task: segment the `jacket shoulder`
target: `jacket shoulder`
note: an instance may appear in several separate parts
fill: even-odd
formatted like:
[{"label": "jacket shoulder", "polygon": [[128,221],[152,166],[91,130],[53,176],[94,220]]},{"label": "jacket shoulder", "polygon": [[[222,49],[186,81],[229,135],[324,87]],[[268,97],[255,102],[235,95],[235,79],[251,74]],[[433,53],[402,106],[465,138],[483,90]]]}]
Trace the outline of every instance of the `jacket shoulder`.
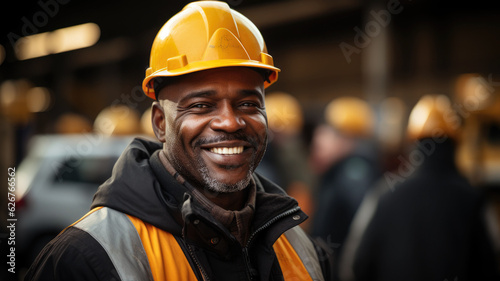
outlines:
[{"label": "jacket shoulder", "polygon": [[24,280],[73,280],[77,281],[84,280],[120,280],[120,279],[111,261],[106,252],[96,240],[91,235],[84,231],[74,227],[69,227],[45,246],[29,269]]}]

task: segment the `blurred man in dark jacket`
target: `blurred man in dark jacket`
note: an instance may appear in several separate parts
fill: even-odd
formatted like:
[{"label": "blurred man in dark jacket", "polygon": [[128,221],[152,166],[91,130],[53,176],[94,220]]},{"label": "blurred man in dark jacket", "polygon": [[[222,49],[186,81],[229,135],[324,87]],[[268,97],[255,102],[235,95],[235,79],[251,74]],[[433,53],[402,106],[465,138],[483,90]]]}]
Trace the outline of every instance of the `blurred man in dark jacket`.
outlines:
[{"label": "blurred man in dark jacket", "polygon": [[376,146],[372,140],[374,133],[374,123],[375,115],[367,102],[359,98],[351,97],[340,97],[330,101],[325,110],[325,118],[328,123],[317,127],[313,139],[311,158],[313,166],[320,177],[317,193],[317,204],[312,227],[312,236],[320,238],[334,250],[337,263],[352,220],[365,195],[380,176],[380,164],[378,159]]},{"label": "blurred man in dark jacket", "polygon": [[448,99],[444,96],[424,96],[411,112],[408,128],[408,133],[411,139],[416,141],[414,150],[410,152],[399,172],[384,175],[391,190],[381,196],[375,212],[365,231],[358,248],[352,269],[356,280],[410,281],[479,280],[499,280],[492,246],[483,219],[483,201],[480,194],[469,185],[466,179],[459,174],[454,161],[454,150],[458,126],[457,119],[452,110]]}]

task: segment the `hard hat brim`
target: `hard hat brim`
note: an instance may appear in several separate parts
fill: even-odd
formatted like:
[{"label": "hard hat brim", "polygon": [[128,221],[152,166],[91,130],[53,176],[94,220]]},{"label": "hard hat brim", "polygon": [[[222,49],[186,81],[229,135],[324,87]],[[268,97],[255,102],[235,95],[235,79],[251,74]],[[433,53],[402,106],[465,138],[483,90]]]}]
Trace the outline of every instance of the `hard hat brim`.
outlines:
[{"label": "hard hat brim", "polygon": [[191,63],[183,67],[172,70],[165,69],[161,69],[149,75],[143,80],[142,87],[145,94],[152,99],[156,100],[155,94],[152,81],[158,77],[168,77],[179,76],[195,72],[217,68],[228,67],[250,67],[270,70],[271,73],[267,81],[264,81],[264,88],[268,87],[272,84],[277,81],[280,69],[271,65],[265,64],[258,61],[253,61],[237,59],[223,59],[225,60],[200,61]]}]

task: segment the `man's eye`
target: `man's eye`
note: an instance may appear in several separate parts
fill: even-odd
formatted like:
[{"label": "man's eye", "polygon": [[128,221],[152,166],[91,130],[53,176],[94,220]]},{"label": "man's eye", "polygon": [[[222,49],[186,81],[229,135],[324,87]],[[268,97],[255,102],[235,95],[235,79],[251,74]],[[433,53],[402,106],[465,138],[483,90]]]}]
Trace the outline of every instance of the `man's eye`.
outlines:
[{"label": "man's eye", "polygon": [[206,108],[210,107],[206,104],[195,104],[190,107],[192,108]]},{"label": "man's eye", "polygon": [[259,107],[259,105],[255,103],[251,102],[245,102],[241,104],[241,106],[246,107]]}]

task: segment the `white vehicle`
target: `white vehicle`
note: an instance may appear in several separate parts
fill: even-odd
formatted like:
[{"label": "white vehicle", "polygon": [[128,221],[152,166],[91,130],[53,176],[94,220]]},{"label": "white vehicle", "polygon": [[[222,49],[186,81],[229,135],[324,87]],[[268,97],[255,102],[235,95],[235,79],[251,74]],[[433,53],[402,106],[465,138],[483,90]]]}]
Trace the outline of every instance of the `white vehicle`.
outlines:
[{"label": "white vehicle", "polygon": [[80,134],[78,135],[45,135],[35,136],[30,143],[28,155],[23,160],[16,171],[17,181],[17,192],[16,213],[17,217],[16,234],[16,244],[22,266],[28,267],[42,248],[47,243],[66,227],[77,220],[90,210],[91,201],[99,185],[109,178],[114,164],[125,148],[132,140],[133,136],[120,137],[114,136],[110,137],[98,134]]}]

